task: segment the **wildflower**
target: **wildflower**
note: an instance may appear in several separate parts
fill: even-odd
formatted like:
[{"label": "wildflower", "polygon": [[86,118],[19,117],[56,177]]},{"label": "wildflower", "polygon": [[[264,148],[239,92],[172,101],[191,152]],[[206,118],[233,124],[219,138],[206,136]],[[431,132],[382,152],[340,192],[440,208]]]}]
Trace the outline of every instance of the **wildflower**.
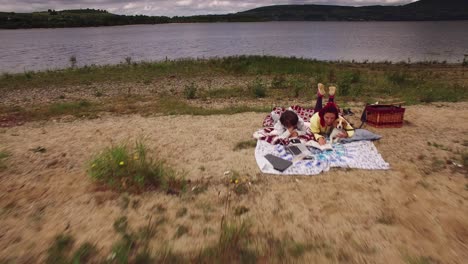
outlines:
[{"label": "wildflower", "polygon": [[235,184],[238,184],[239,180],[237,178],[235,181]]},{"label": "wildflower", "polygon": [[120,161],[119,165],[121,166],[125,165],[124,161]]}]

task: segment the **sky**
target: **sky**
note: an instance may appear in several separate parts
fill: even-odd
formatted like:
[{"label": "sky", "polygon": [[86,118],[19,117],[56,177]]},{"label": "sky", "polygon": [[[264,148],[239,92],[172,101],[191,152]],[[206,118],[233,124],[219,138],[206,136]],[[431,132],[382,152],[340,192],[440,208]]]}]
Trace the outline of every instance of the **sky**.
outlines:
[{"label": "sky", "polygon": [[84,8],[103,9],[115,14],[135,15],[140,14],[144,15],[163,16],[187,16],[205,14],[224,14],[240,12],[258,7],[265,6],[287,4],[321,4],[351,6],[382,5],[401,5],[417,1],[415,0],[231,0],[145,0],[44,0],[0,0],[0,11],[7,12],[22,12],[45,11],[49,9],[61,10],[66,9],[77,9]]}]

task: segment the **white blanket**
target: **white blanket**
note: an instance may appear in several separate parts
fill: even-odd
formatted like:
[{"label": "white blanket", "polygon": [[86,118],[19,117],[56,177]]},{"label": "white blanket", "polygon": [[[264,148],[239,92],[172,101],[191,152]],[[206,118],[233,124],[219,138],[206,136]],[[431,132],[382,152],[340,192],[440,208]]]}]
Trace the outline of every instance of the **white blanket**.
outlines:
[{"label": "white blanket", "polygon": [[262,140],[258,140],[255,152],[255,157],[260,170],[264,173],[287,175],[315,175],[328,170],[333,167],[352,168],[375,170],[386,170],[390,167],[388,163],[384,161],[374,145],[371,141],[359,141],[343,144],[339,144],[333,145],[333,150],[325,151],[321,151],[313,148],[309,148],[313,154],[314,160],[303,160],[296,162],[291,166],[282,172],[275,170],[268,160],[263,157],[267,154],[272,154],[281,158],[292,161],[293,156],[286,151],[283,145],[274,145]]}]

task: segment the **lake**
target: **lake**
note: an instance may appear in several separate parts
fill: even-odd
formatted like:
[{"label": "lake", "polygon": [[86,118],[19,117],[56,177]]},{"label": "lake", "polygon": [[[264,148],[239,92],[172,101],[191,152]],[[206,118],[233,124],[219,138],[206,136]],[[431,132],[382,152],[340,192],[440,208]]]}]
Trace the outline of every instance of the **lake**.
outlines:
[{"label": "lake", "polygon": [[259,55],[292,56],[322,60],[391,61],[418,61],[435,60],[455,63],[463,61],[464,54],[468,54],[468,21],[453,21],[449,22],[274,22],[252,23],[209,23],[142,25],[85,28],[40,29],[0,30],[0,72],[7,72],[11,73],[70,67],[70,57],[75,56],[78,66],[97,64],[114,64],[125,62],[125,57],[131,57],[132,61],[146,61],[182,58],[205,58],[238,55]]}]

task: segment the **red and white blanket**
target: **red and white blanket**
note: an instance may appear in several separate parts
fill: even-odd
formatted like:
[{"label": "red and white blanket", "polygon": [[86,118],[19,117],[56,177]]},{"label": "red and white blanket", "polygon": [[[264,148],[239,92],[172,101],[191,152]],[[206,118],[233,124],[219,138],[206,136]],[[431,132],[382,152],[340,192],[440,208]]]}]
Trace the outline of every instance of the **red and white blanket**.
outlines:
[{"label": "red and white blanket", "polygon": [[[274,130],[274,124],[275,122],[271,114],[276,114],[279,116],[285,111],[289,109],[294,111],[306,124],[310,124],[310,119],[314,113],[313,109],[304,108],[298,105],[294,105],[287,109],[282,107],[274,107],[271,113],[267,115],[263,122],[263,128],[257,131],[253,134],[254,138],[265,141],[271,144],[281,144],[285,145],[289,144],[289,139],[284,139],[279,137],[279,135],[272,133]],[[307,125],[308,129],[305,135],[300,135],[299,137],[302,141],[307,142],[311,140],[315,140],[313,134],[310,130],[310,125]]]}]

